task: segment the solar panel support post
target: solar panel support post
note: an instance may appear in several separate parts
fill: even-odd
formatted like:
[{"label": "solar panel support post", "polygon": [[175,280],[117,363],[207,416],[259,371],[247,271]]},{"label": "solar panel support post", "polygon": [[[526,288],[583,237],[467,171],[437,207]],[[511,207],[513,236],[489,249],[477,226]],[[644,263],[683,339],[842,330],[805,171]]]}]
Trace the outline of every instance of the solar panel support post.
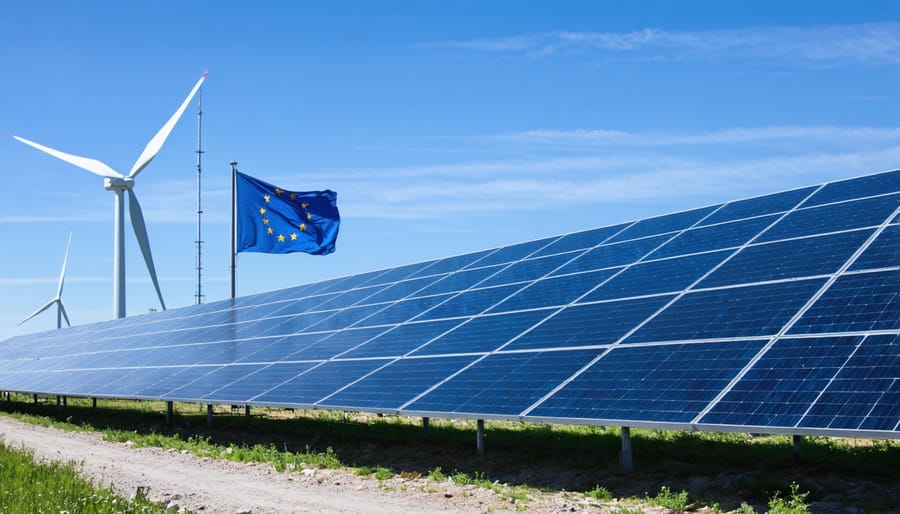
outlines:
[{"label": "solar panel support post", "polygon": [[231,238],[231,278],[231,297],[233,300],[236,296],[236,214],[236,167],[238,163],[235,161],[231,161],[230,163],[232,170],[232,199]]},{"label": "solar panel support post", "polygon": [[620,468],[623,473],[632,473],[634,469],[633,466],[633,458],[630,431],[630,427],[623,427],[621,429],[621,443],[620,464]]},{"label": "solar panel support post", "polygon": [[430,418],[426,417],[422,417],[423,429],[423,435],[422,437],[424,441],[428,441],[428,433]]},{"label": "solar panel support post", "polygon": [[172,424],[174,416],[173,415],[173,401],[166,401],[166,426],[170,428]]},{"label": "solar panel support post", "polygon": [[477,455],[482,457],[484,454],[484,419],[477,419],[476,445]]},{"label": "solar panel support post", "polygon": [[33,396],[33,401],[34,405],[37,405],[39,403],[38,400],[38,396],[39,395],[35,394]]},{"label": "solar panel support post", "polygon": [[793,435],[793,442],[792,446],[793,460],[795,464],[800,464],[802,461],[802,451],[804,443],[804,438],[800,435]]},{"label": "solar panel support post", "polygon": [[248,418],[252,415],[250,414],[251,406],[249,405],[245,405],[245,417],[249,417]]},{"label": "solar panel support post", "polygon": [[92,397],[92,409],[95,410],[97,409],[97,399],[96,397]]},{"label": "solar panel support post", "polygon": [[207,409],[207,427],[210,428],[212,427],[213,413],[213,405],[211,404],[206,404]]}]

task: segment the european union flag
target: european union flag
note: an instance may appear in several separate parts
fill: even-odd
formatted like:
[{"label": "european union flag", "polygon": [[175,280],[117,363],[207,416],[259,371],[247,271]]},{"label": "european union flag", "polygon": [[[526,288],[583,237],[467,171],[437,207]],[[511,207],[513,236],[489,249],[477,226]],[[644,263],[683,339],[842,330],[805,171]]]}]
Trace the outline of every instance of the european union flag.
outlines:
[{"label": "european union flag", "polygon": [[334,251],[340,223],[339,213],[336,204],[337,194],[332,191],[298,192],[285,190],[236,171],[237,238],[235,251],[279,253],[304,252],[323,256]]}]

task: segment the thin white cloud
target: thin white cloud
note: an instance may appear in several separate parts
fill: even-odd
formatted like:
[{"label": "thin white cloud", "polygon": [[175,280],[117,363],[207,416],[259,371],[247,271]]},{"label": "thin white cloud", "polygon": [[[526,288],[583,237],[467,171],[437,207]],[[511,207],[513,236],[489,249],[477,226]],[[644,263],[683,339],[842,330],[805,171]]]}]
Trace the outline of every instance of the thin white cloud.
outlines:
[{"label": "thin white cloud", "polygon": [[768,26],[721,30],[697,31],[671,31],[655,28],[616,33],[559,31],[518,35],[508,37],[439,42],[428,46],[447,47],[474,51],[518,53],[534,56],[580,53],[601,54],[647,53],[652,56],[667,58],[743,56],[765,59],[798,59],[815,62],[844,61],[887,63],[900,63],[900,23],[883,22],[865,24],[806,26]]},{"label": "thin white cloud", "polygon": [[[826,152],[806,153],[774,158],[707,160],[700,158],[681,159],[644,157],[627,169],[611,166],[608,158],[585,157],[574,159],[507,163],[503,174],[489,178],[461,181],[397,181],[375,187],[373,183],[346,182],[348,201],[341,206],[343,216],[382,219],[463,219],[483,213],[503,211],[530,211],[538,207],[548,209],[578,205],[595,205],[675,199],[687,197],[729,199],[817,183],[822,181],[892,169],[900,162],[900,145],[876,151],[833,153]],[[545,169],[543,174],[522,178],[535,168]],[[490,169],[498,170],[498,163],[488,163]],[[467,168],[477,168],[478,163],[469,163]],[[525,173],[516,171],[521,163]]]},{"label": "thin white cloud", "polygon": [[532,145],[537,144],[583,146],[639,146],[648,147],[682,145],[713,145],[739,143],[799,141],[814,141],[838,144],[880,143],[900,141],[900,127],[851,127],[829,126],[770,126],[766,127],[736,127],[715,131],[687,134],[656,132],[635,133],[611,130],[591,130],[579,129],[567,131],[557,130],[536,130],[492,136],[488,138]]}]

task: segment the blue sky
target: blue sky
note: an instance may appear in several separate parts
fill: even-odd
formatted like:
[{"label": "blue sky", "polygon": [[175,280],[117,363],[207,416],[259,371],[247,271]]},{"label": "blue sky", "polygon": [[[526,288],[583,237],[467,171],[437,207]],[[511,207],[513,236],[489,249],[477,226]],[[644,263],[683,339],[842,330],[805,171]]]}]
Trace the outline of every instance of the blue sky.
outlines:
[{"label": "blue sky", "polygon": [[[102,188],[102,179],[12,140],[12,133],[69,153],[98,159],[124,173],[208,67],[203,92],[203,290],[208,302],[229,296],[230,160],[238,161],[240,170],[290,190],[337,190],[342,224],[336,252],[328,256],[241,254],[238,261],[238,292],[247,294],[626,221],[719,202],[900,167],[900,1],[857,1],[435,2],[61,2],[7,2],[0,25],[0,123],[7,136],[0,144],[4,186],[0,191],[0,337],[55,328],[55,315],[49,311],[18,328],[15,324],[54,296],[68,232],[74,232],[63,299],[73,324],[112,318],[113,195]],[[164,297],[170,308],[193,305],[196,286],[196,106],[193,102],[159,154],[136,180]],[[158,305],[129,223],[126,227],[127,314],[141,314]]]}]

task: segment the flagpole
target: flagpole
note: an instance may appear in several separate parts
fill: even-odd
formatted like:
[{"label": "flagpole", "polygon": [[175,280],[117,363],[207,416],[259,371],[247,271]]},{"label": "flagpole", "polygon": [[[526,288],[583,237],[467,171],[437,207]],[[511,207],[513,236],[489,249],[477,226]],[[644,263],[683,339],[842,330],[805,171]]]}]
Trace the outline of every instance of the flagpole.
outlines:
[{"label": "flagpole", "polygon": [[237,161],[231,161],[230,163],[232,170],[232,208],[231,241],[231,297],[233,300],[236,296],[236,240],[236,171]]}]

